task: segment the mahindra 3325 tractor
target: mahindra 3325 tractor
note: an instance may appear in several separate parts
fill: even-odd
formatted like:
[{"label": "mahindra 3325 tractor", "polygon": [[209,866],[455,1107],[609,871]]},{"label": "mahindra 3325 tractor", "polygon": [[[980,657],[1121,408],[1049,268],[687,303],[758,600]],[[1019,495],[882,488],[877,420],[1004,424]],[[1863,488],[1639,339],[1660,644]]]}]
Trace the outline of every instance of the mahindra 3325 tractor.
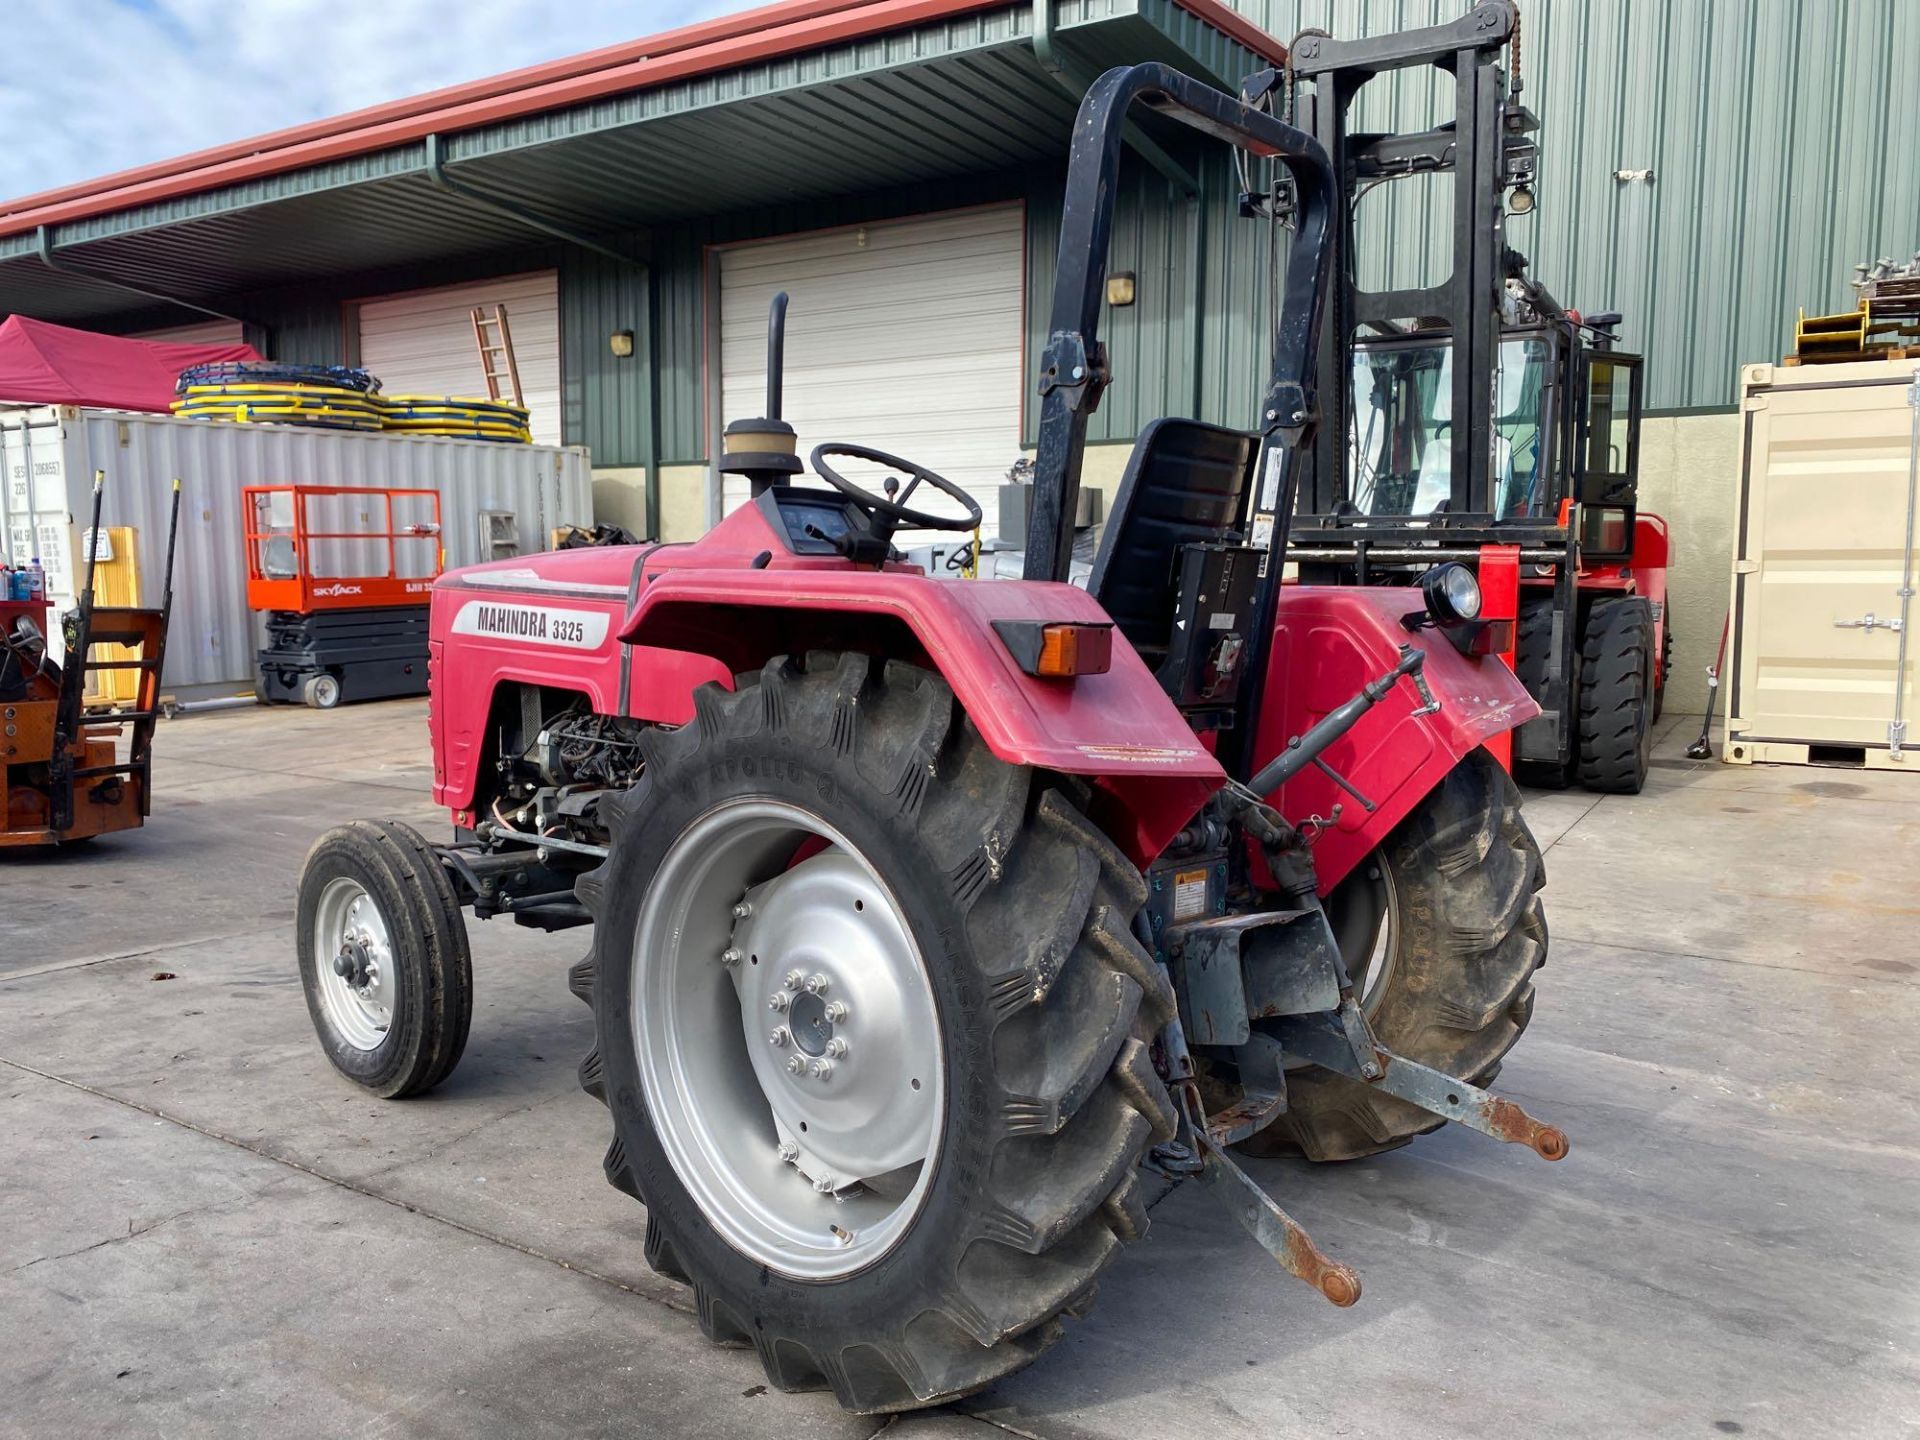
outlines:
[{"label": "mahindra 3325 tractor", "polygon": [[[315,844],[299,885],[298,958],[317,1032],[336,1067],[381,1097],[412,1095],[445,1079],[462,1053],[473,995],[462,910],[546,928],[592,923],[592,948],[571,975],[596,1024],[580,1080],[612,1112],[606,1176],[645,1206],[647,1260],[694,1289],[700,1325],[714,1340],[751,1344],[778,1388],[829,1388],[852,1410],[886,1411],[950,1400],[1026,1365],[1087,1309],[1106,1265],[1146,1231],[1147,1175],[1200,1178],[1281,1264],[1344,1306],[1361,1290],[1235,1163],[1234,1148],[1335,1160],[1375,1155],[1450,1120],[1560,1159],[1567,1139],[1483,1088],[1527,1024],[1546,947],[1541,860],[1509,778],[1484,747],[1534,714],[1466,568],[1440,566],[1411,588],[1281,585],[1297,466],[1318,417],[1314,381],[1334,180],[1320,144],[1280,119],[1154,63],[1108,71],[1086,95],[1072,139],[1024,580],[933,580],[895,557],[900,530],[972,530],[981,514],[964,490],[926,467],[848,443],[818,446],[807,485],[779,396],[782,301],[775,304],[767,414],[728,427],[725,467],[751,477],[752,498],[695,544],[579,549],[456,570],[435,585],[430,643],[435,796],[453,812],[454,840],[437,845],[392,822],[354,822]],[[1146,428],[1118,493],[1089,592],[1065,584],[1087,421],[1109,377],[1097,330],[1125,118],[1136,105],[1277,162],[1292,179],[1296,219],[1261,426],[1247,432],[1171,417]],[[845,478],[851,459],[894,472],[880,491]]]}]

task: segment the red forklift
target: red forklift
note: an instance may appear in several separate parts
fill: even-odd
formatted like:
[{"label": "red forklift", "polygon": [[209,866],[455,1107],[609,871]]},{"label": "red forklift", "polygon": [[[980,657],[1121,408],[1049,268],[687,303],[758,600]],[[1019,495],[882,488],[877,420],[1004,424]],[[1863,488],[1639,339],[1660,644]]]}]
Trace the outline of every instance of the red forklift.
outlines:
[{"label": "red forklift", "polygon": [[[1333,280],[1320,352],[1324,417],[1304,465],[1291,556],[1304,584],[1404,585],[1447,561],[1467,565],[1478,577],[1485,619],[1511,622],[1488,633],[1542,711],[1493,748],[1527,782],[1627,794],[1641,791],[1672,648],[1664,606],[1669,545],[1666,522],[1637,508],[1643,357],[1617,348],[1618,314],[1569,310],[1527,274],[1527,259],[1506,241],[1507,216],[1533,212],[1538,120],[1522,104],[1517,10],[1508,0],[1486,0],[1453,23],[1383,37],[1342,40],[1311,31],[1296,38],[1287,68],[1252,76],[1244,93],[1314,135],[1330,156],[1337,180],[1332,228]],[[1434,285],[1370,290],[1357,279],[1356,206],[1379,186],[1450,174],[1453,183],[1452,272]],[[1353,128],[1354,105],[1374,79],[1429,65],[1447,76],[1454,117],[1423,132],[1379,133]],[[1283,174],[1273,186],[1245,195],[1242,207],[1286,224],[1295,208]]]},{"label": "red forklift", "polygon": [[430,489],[273,485],[243,489],[249,608],[266,613],[267,646],[258,652],[255,691],[261,703],[303,703],[315,709],[331,709],[342,702],[426,694],[428,609],[432,584],[443,568],[439,492]]}]

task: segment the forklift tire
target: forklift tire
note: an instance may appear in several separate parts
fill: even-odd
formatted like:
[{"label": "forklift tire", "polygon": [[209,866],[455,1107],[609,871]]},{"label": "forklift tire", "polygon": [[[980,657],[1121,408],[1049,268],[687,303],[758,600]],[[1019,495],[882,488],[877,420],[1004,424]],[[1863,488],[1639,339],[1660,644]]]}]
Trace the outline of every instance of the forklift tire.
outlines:
[{"label": "forklift tire", "polygon": [[[1408,1058],[1482,1085],[1489,1082],[1530,1021],[1534,1001],[1533,974],[1547,959],[1548,933],[1538,892],[1546,880],[1540,851],[1523,819],[1519,790],[1485,749],[1471,752],[1369,858],[1328,897],[1326,909],[1373,1030],[1384,1045]],[[1287,1071],[1288,1112],[1241,1147],[1260,1156],[1302,1156],[1315,1161],[1349,1160],[1392,1150],[1446,1123],[1443,1118],[1344,1076],[1309,1067]]]},{"label": "forklift tire", "polygon": [[303,702],[311,708],[322,710],[334,708],[339,704],[341,697],[341,687],[339,679],[330,673],[324,672],[308,676],[302,688]]},{"label": "forklift tire", "polygon": [[[1537,700],[1545,694],[1551,673],[1551,650],[1555,605],[1551,597],[1522,601],[1519,611],[1513,669],[1529,694]],[[1524,783],[1542,788],[1561,789],[1570,783],[1573,764],[1521,760],[1515,753],[1514,775]],[[1516,731],[1514,744],[1517,752],[1520,741]]]},{"label": "forklift tire", "polygon": [[1579,780],[1585,789],[1600,793],[1639,794],[1645,784],[1651,747],[1654,696],[1653,627],[1651,607],[1645,598],[1630,596],[1597,601],[1589,612],[1583,636],[1579,692],[1580,732]]},{"label": "forklift tire", "polygon": [[310,1016],[329,1060],[345,1076],[383,1099],[403,1098],[430,1090],[454,1070],[468,1037],[472,1005],[471,959],[460,904],[440,861],[423,837],[406,825],[389,821],[355,821],[326,832],[308,854],[299,884],[296,930],[299,967]]},{"label": "forklift tire", "polygon": [[573,990],[594,1007],[597,1045],[581,1066],[582,1085],[612,1111],[608,1180],[646,1206],[645,1256],[658,1273],[691,1285],[700,1326],[714,1342],[753,1345],[772,1385],[786,1391],[828,1389],[852,1412],[887,1412],[949,1402],[1023,1367],[1062,1336],[1063,1317],[1084,1315],[1106,1266],[1147,1228],[1137,1165],[1151,1145],[1174,1134],[1175,1109],[1150,1060],[1150,1041],[1174,1012],[1172,989],[1131,933],[1146,892],[1140,872],[1081,811],[1085,791],[1058,777],[996,760],[937,674],[860,654],[816,653],[696,691],[693,723],[644,733],[645,779],[600,803],[612,839],[609,859],[577,885],[595,920],[593,952],[572,971]]}]

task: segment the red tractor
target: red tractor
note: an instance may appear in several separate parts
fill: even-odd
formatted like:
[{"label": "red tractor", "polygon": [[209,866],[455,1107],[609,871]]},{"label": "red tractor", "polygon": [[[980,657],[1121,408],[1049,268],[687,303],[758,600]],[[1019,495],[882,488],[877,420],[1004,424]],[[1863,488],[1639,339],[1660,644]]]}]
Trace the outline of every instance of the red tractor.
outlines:
[{"label": "red tractor", "polygon": [[[1234,1163],[1233,1148],[1334,1160],[1377,1154],[1451,1120],[1560,1159],[1567,1139],[1482,1088],[1527,1025],[1546,944],[1542,862],[1511,781],[1485,748],[1537,710],[1497,657],[1511,627],[1482,621],[1472,572],[1442,565],[1412,588],[1281,586],[1297,463],[1316,422],[1314,374],[1333,180],[1321,146],[1281,120],[1157,64],[1109,70],[1086,95],[1072,141],[1024,580],[936,580],[896,558],[901,530],[973,530],[982,517],[965,491],[926,467],[854,445],[819,445],[809,486],[778,400],[783,302],[775,302],[767,415],[728,427],[724,466],[752,479],[752,499],[695,544],[585,548],[452,571],[434,587],[431,643],[435,797],[453,812],[454,840],[436,845],[395,823],[351,823],[316,843],[299,885],[298,958],[314,1023],[335,1066],[379,1096],[413,1095],[448,1076],[466,1039],[472,986],[462,910],[546,928],[593,924],[571,988],[593,1008],[597,1039],[579,1074],[612,1113],[607,1178],[646,1206],[646,1258],[694,1289],[701,1326],[715,1340],[753,1344],[776,1387],[830,1388],[849,1409],[884,1412],[950,1400],[1022,1367],[1057,1339],[1123,1245],[1146,1233],[1144,1170],[1205,1180],[1279,1262],[1343,1306],[1361,1289]],[[1141,435],[1087,592],[1066,584],[1086,422],[1109,376],[1097,333],[1125,118],[1136,103],[1285,166],[1298,197],[1274,371],[1257,431],[1163,418]],[[866,489],[840,473],[849,459],[879,464],[900,477]]]}]

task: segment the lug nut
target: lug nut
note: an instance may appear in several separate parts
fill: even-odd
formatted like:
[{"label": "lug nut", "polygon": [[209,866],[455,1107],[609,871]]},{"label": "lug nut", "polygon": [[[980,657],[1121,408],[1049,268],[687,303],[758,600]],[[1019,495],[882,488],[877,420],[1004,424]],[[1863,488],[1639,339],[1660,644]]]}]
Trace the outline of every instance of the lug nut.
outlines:
[{"label": "lug nut", "polygon": [[836,1188],[836,1181],[832,1175],[822,1175],[814,1180],[814,1187],[817,1192],[824,1194],[830,1193]]},{"label": "lug nut", "polygon": [[845,1023],[849,1016],[849,1008],[844,1002],[836,1000],[827,1004],[824,1013],[825,1017],[830,1023],[837,1024]]},{"label": "lug nut", "polygon": [[720,959],[722,964],[729,967],[738,965],[744,957],[744,952],[736,947],[729,946],[722,952]]},{"label": "lug nut", "polygon": [[790,1037],[788,1030],[784,1027],[777,1027],[769,1033],[769,1043],[776,1048],[783,1048],[788,1044]]},{"label": "lug nut", "polygon": [[816,995],[824,993],[828,987],[828,979],[822,974],[816,973],[806,978],[803,986],[808,992]]},{"label": "lug nut", "polygon": [[798,1145],[790,1141],[781,1141],[778,1147],[777,1156],[783,1163],[792,1164],[798,1159],[799,1151]]},{"label": "lug nut", "polygon": [[833,1072],[833,1065],[827,1060],[821,1059],[813,1062],[811,1072],[814,1078],[823,1081],[829,1080]]},{"label": "lug nut", "polygon": [[749,918],[753,912],[753,908],[750,903],[743,901],[732,906],[732,915],[735,920],[742,920]]},{"label": "lug nut", "polygon": [[788,1057],[785,1068],[789,1073],[797,1076],[803,1074],[806,1069],[806,1060],[798,1054]]},{"label": "lug nut", "polygon": [[802,971],[795,969],[789,971],[784,978],[784,982],[787,989],[796,991],[800,989],[806,977]]},{"label": "lug nut", "polygon": [[826,1049],[827,1055],[837,1059],[845,1057],[848,1052],[847,1043],[842,1039],[836,1037],[829,1040]]},{"label": "lug nut", "polygon": [[777,1013],[784,1013],[788,1009],[790,1002],[788,995],[782,991],[776,991],[769,996],[768,1001],[769,1009]]}]

